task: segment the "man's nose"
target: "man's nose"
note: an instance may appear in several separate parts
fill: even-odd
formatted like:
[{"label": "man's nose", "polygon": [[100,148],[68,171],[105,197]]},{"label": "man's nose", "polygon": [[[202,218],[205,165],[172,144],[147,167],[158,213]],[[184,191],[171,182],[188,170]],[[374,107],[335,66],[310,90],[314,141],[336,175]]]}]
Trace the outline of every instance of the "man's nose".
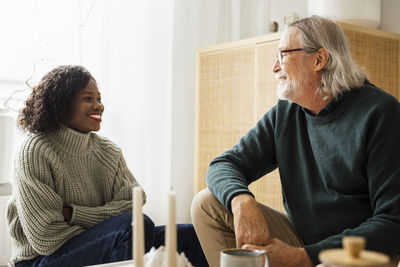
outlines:
[{"label": "man's nose", "polygon": [[274,63],[272,71],[275,73],[279,72],[281,69],[280,62],[279,64],[278,58],[275,62],[275,65]]}]

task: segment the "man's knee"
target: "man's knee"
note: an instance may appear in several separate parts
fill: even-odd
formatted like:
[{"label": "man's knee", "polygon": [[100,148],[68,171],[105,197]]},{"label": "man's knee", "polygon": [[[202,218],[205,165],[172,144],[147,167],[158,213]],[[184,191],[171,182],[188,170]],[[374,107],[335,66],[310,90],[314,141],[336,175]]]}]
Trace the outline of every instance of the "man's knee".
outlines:
[{"label": "man's knee", "polygon": [[192,201],[191,212],[192,219],[194,223],[200,219],[205,218],[203,217],[211,214],[209,213],[214,213],[213,210],[218,209],[224,209],[224,208],[217,199],[211,192],[208,188],[202,190],[196,194]]}]

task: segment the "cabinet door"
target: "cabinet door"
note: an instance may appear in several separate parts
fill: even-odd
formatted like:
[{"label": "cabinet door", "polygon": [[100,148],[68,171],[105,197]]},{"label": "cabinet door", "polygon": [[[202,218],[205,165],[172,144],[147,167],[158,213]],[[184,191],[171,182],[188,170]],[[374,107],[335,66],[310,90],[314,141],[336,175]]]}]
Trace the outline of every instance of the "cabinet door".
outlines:
[{"label": "cabinet door", "polygon": [[348,39],[350,46],[351,54],[353,58],[359,65],[363,67],[366,72],[369,76],[371,82],[382,89],[394,96],[400,101],[400,66],[400,35],[397,37],[388,33],[382,32],[370,32],[359,30],[355,27],[349,26],[343,26],[343,29]]}]

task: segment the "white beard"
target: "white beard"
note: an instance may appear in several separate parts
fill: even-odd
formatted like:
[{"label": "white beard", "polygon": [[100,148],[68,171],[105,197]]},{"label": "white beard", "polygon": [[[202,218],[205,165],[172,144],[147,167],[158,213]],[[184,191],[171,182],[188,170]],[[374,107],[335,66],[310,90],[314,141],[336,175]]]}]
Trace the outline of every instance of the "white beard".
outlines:
[{"label": "white beard", "polygon": [[[310,82],[310,77],[306,70],[304,65],[300,65],[298,68],[298,77],[302,77],[299,79],[294,79],[288,76],[285,72],[281,70],[280,72],[275,74],[275,76],[279,81],[276,92],[279,99],[286,100],[292,102],[296,102],[300,98],[303,91],[309,86]],[[283,77],[285,79],[278,79]]]},{"label": "white beard", "polygon": [[[276,92],[279,99],[288,101],[293,102],[296,100],[299,95],[299,90],[301,90],[300,85],[297,81],[289,79],[288,75],[285,72],[281,71],[280,72],[275,75],[275,76],[279,81]],[[286,78],[282,80],[278,79],[280,78],[282,77]]]}]

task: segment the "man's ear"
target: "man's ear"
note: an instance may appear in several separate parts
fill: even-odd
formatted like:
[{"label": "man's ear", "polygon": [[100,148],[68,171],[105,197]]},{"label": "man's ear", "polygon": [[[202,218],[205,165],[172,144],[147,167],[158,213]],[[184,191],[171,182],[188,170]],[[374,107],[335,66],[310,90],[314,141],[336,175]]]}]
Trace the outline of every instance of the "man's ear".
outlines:
[{"label": "man's ear", "polygon": [[319,71],[323,69],[327,63],[329,59],[330,55],[326,49],[325,48],[321,48],[316,51],[315,66],[315,71]]}]

